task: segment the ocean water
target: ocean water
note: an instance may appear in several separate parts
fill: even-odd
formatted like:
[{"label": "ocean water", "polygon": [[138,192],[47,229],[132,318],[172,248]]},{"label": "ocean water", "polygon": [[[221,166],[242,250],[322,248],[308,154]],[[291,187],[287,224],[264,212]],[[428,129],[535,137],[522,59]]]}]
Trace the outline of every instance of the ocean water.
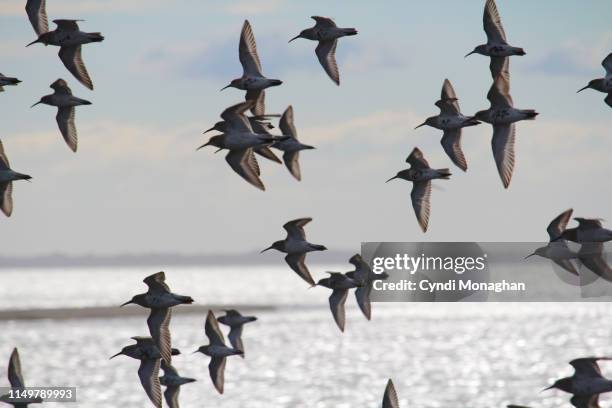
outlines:
[{"label": "ocean water", "polygon": [[[321,288],[310,289],[284,267],[237,268],[166,268],[168,281],[175,292],[193,295],[198,303],[276,305],[276,309],[257,313],[259,321],[245,326],[243,337],[247,358],[229,358],[226,366],[224,396],[216,393],[208,376],[208,357],[190,353],[206,342],[203,327],[204,315],[176,315],[172,320],[173,344],[184,352],[172,361],[181,374],[199,380],[181,388],[182,407],[378,407],[388,378],[393,379],[403,407],[467,406],[471,408],[502,407],[510,403],[549,408],[569,405],[567,396],[557,391],[539,392],[556,377],[571,374],[570,359],[583,356],[612,354],[612,329],[609,324],[612,308],[609,303],[379,303],[373,305],[373,320],[368,322],[359,312],[351,295],[347,302],[347,323],[345,333],[341,333],[334,324],[327,305],[327,291]],[[146,322],[141,317],[117,317],[91,319],[0,321],[0,367],[4,367],[12,348],[19,347],[27,386],[74,386],[78,388],[76,403],[52,403],[59,407],[151,407],[137,378],[138,361],[126,357],[108,358],[130,342],[129,337],[147,334]],[[110,306],[119,304],[143,290],[142,277],[154,271],[144,268],[122,269],[0,270],[0,309],[20,309],[48,307]],[[4,370],[0,370],[0,387],[8,384]],[[603,362],[603,371],[612,374],[612,363]],[[319,275],[325,269],[314,268]],[[50,283],[58,290],[49,291]]]}]

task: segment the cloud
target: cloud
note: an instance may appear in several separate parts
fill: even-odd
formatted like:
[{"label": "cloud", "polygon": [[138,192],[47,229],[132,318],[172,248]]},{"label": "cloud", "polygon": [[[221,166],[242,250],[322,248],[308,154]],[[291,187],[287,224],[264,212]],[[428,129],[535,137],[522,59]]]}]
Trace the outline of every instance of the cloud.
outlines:
[{"label": "cloud", "polygon": [[[149,9],[158,7],[162,5],[162,0],[132,0],[128,1],[120,0],[82,0],[78,1],[62,0],[56,0],[47,4],[47,11],[51,21],[54,15],[69,15],[73,16],[82,14],[101,13],[115,13],[136,12],[141,13]],[[0,12],[0,16],[25,16],[25,0],[4,0]]]},{"label": "cloud", "polygon": [[242,15],[248,15],[269,13],[278,10],[283,3],[283,0],[247,0],[243,1],[233,2],[223,6],[221,9],[231,14]]}]

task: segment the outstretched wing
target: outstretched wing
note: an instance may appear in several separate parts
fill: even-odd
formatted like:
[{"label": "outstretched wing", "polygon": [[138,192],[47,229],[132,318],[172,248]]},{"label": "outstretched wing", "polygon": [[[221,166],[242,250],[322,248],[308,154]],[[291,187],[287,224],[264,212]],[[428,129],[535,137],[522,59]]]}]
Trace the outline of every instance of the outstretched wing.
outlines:
[{"label": "outstretched wing", "polygon": [[406,162],[410,164],[413,168],[418,169],[424,169],[429,168],[429,165],[423,154],[419,148],[415,147],[408,157],[407,156]]},{"label": "outstretched wing", "polygon": [[502,24],[501,20],[496,4],[494,0],[487,0],[484,11],[483,19],[483,23],[484,29],[487,35],[488,43],[502,44],[506,44],[506,36]]},{"label": "outstretched wing", "polygon": [[151,309],[147,322],[147,323],[151,336],[154,340],[156,345],[160,352],[163,359],[167,364],[171,363],[172,348],[171,347],[171,336],[169,326],[171,318],[171,308],[165,308],[163,309]]},{"label": "outstretched wing", "polygon": [[606,76],[608,76],[612,75],[612,53],[609,53],[606,58],[602,61],[602,65],[606,72]]},{"label": "outstretched wing", "polygon": [[57,25],[57,29],[61,31],[79,31],[78,21],[83,21],[84,20],[72,19],[56,19],[52,21]]},{"label": "outstretched wing", "polygon": [[151,275],[145,278],[143,281],[149,288],[148,293],[153,294],[162,294],[169,293],[170,289],[165,282],[165,273],[162,271]]},{"label": "outstretched wing", "polygon": [[505,125],[495,125],[492,140],[492,145],[493,153],[497,168],[503,184],[504,188],[508,188],[512,177],[515,160],[515,154],[514,150],[515,142],[515,123]]},{"label": "outstretched wing", "polygon": [[414,182],[413,188],[411,194],[412,205],[418,222],[423,232],[427,231],[430,213],[431,182],[432,181],[420,181],[418,182]]},{"label": "outstretched wing", "polygon": [[329,298],[329,303],[332,314],[335,321],[338,326],[343,333],[345,325],[345,304],[348,294],[348,289],[334,289],[332,293]]},{"label": "outstretched wing", "polygon": [[389,379],[383,397],[382,408],[399,408],[399,403],[397,393],[395,389],[394,385],[391,379]]},{"label": "outstretched wing", "polygon": [[252,108],[257,101],[251,99],[244,102],[233,105],[227,108],[222,112],[220,116],[226,123],[227,131],[232,130],[240,132],[252,132],[252,128],[249,122],[244,113],[248,110]]},{"label": "outstretched wing", "polygon": [[307,239],[306,238],[304,227],[306,225],[313,220],[309,217],[303,218],[293,220],[288,222],[283,225],[283,227],[287,232],[288,236],[303,240]]},{"label": "outstretched wing", "polygon": [[252,150],[253,149],[231,150],[226,157],[226,161],[235,172],[252,185],[263,191],[265,190],[265,186],[259,177],[259,167]]},{"label": "outstretched wing", "polygon": [[162,395],[159,377],[160,359],[142,359],[139,367],[138,374],[142,385],[151,402],[153,403],[156,408],[162,408]]},{"label": "outstretched wing", "polygon": [[75,123],[75,109],[74,105],[69,107],[62,107],[58,108],[58,112],[56,116],[56,121],[64,140],[69,147],[73,152],[77,152],[78,142],[78,138],[77,131]]},{"label": "outstretched wing", "polygon": [[568,209],[562,213],[552,220],[547,228],[548,233],[550,241],[553,241],[559,237],[564,232],[571,217],[574,209]]},{"label": "outstretched wing", "polygon": [[49,31],[48,26],[48,20],[46,10],[46,0],[28,0],[25,8],[29,19],[34,30],[38,36]]},{"label": "outstretched wing", "polygon": [[211,345],[218,345],[225,346],[224,337],[219,327],[217,320],[214,315],[212,311],[209,310],[207,316],[205,323],[205,333],[209,340]]},{"label": "outstretched wing", "polygon": [[285,136],[290,136],[297,139],[297,131],[294,124],[294,114],[293,110],[292,105],[289,105],[282,115],[279,121],[279,126],[281,133]]},{"label": "outstretched wing", "polygon": [[19,354],[17,348],[14,348],[11,354],[9,361],[8,372],[8,376],[9,382],[13,388],[21,388],[25,387],[25,385],[22,374],[20,359]]},{"label": "outstretched wing", "polygon": [[320,41],[315,51],[320,63],[330,78],[338,85],[340,84],[339,71],[336,60],[335,54],[337,43],[336,39],[328,41]]},{"label": "outstretched wing", "polygon": [[93,83],[89,75],[85,65],[82,59],[82,49],[81,45],[77,45],[73,46],[62,46],[58,54],[63,64],[74,77],[85,86],[91,90],[93,90]]},{"label": "outstretched wing", "polygon": [[252,28],[248,20],[245,20],[241,33],[239,47],[239,58],[243,67],[244,75],[263,76],[261,71],[262,71],[260,60],[257,51],[256,42]]},{"label": "outstretched wing", "polygon": [[506,108],[513,107],[513,101],[509,91],[510,87],[509,76],[502,71],[499,75],[496,76],[492,85],[487,95],[487,99],[489,100],[492,107],[499,108]]},{"label": "outstretched wing", "polygon": [[292,270],[298,274],[301,278],[312,286],[315,284],[313,279],[305,263],[305,252],[300,254],[290,254],[285,257],[286,262],[290,266]]},{"label": "outstretched wing", "polygon": [[8,217],[10,217],[12,213],[13,208],[12,193],[12,182],[2,182],[0,185],[0,208],[4,214]]},{"label": "outstretched wing", "polygon": [[441,140],[441,144],[447,154],[454,164],[464,171],[468,170],[467,169],[467,162],[461,147],[461,137],[462,131],[460,127],[455,129],[445,130],[443,136]]},{"label": "outstretched wing", "polygon": [[315,20],[316,24],[315,23],[315,27],[324,28],[330,28],[337,27],[335,23],[331,18],[319,16],[312,16],[311,18]]},{"label": "outstretched wing", "polygon": [[224,384],[224,373],[226,362],[226,357],[212,357],[209,366],[209,373],[215,387],[220,394],[223,394]]}]

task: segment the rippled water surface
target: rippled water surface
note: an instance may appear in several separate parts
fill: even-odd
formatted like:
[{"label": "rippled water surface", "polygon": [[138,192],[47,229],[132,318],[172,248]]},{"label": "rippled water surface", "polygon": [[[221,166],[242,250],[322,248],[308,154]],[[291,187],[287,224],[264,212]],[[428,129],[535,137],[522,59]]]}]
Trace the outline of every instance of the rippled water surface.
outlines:
[{"label": "rippled water surface", "polygon": [[[244,328],[246,359],[229,358],[226,370],[225,395],[216,394],[208,376],[208,357],[190,353],[206,341],[203,331],[204,315],[177,315],[172,320],[173,344],[184,352],[173,361],[181,374],[199,379],[181,390],[182,407],[379,407],[387,377],[393,378],[403,407],[502,407],[509,403],[547,407],[569,406],[566,396],[558,392],[539,393],[555,376],[571,374],[571,368],[565,361],[580,356],[612,353],[611,305],[603,303],[472,304],[374,304],[372,321],[366,321],[355,306],[352,296],[347,301],[347,330],[343,335],[336,327],[327,308],[326,290],[320,288],[309,290],[285,268],[262,268],[175,269],[167,273],[170,285],[176,292],[190,294],[200,303],[276,304],[279,309],[258,313],[259,320]],[[78,386],[78,402],[64,405],[70,407],[150,407],[137,376],[138,361],[125,357],[107,359],[130,341],[128,337],[147,334],[146,322],[140,317],[90,319],[18,321],[0,321],[0,366],[4,367],[13,346],[19,347],[27,385]],[[145,288],[139,281],[150,271],[142,269],[106,270],[72,270],[65,271],[35,270],[0,271],[0,309],[94,305],[116,305]],[[5,374],[0,370],[0,387],[7,384]],[[603,363],[604,372],[612,373],[612,364]],[[59,290],[51,292],[47,289],[52,281]],[[6,281],[12,282],[12,289],[6,289]]]}]

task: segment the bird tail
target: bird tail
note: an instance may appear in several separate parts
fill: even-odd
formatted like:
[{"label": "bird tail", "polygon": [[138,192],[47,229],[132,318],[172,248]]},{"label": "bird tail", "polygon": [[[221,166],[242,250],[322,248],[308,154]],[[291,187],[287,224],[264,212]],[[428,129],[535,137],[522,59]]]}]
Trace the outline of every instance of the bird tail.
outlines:
[{"label": "bird tail", "polygon": [[346,36],[350,36],[357,35],[358,33],[356,29],[354,28],[344,28],[343,30],[343,34]]},{"label": "bird tail", "polygon": [[516,55],[522,56],[527,54],[526,53],[523,48],[517,47],[515,47],[513,51],[515,52],[515,56]]},{"label": "bird tail", "polygon": [[438,174],[439,178],[444,179],[449,179],[452,174],[448,168],[443,168],[445,169],[438,169],[436,170]]},{"label": "bird tail", "polygon": [[192,297],[188,296],[179,295],[175,295],[176,298],[182,302],[186,304],[192,304],[194,301]]},{"label": "bird tail", "polygon": [[527,109],[522,111],[527,117],[526,116],[526,120],[534,120],[539,113],[532,109]]},{"label": "bird tail", "polygon": [[313,244],[312,244],[311,243],[311,248],[314,250],[319,251],[323,251],[328,249],[323,245]]},{"label": "bird tail", "polygon": [[463,122],[463,126],[467,127],[468,126],[474,126],[479,124],[482,122],[478,121],[475,117],[469,117]]},{"label": "bird tail", "polygon": [[281,80],[275,79],[271,79],[270,82],[271,86],[278,86],[282,84],[283,82]]},{"label": "bird tail", "polygon": [[93,33],[89,33],[87,34],[87,38],[92,42],[100,42],[104,40],[104,36],[102,36],[100,32],[97,32]]}]

